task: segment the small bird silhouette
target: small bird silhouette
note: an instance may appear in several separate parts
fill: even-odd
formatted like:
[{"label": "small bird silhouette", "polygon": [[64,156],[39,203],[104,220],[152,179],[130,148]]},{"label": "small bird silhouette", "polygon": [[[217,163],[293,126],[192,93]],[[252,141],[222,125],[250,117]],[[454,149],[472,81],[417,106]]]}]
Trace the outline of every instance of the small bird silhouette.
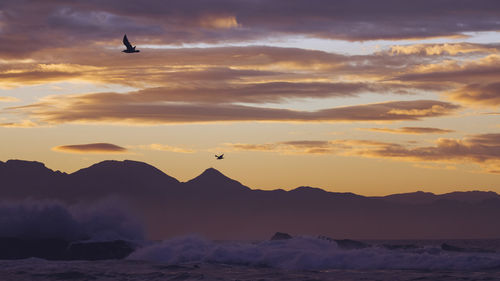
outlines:
[{"label": "small bird silhouette", "polygon": [[219,160],[223,160],[224,158],[224,154],[220,154],[222,155],[215,155],[216,159]]},{"label": "small bird silhouette", "polygon": [[129,41],[126,35],[126,33],[123,38],[123,43],[126,47],[127,49],[122,51],[122,52],[129,53],[133,53],[140,52],[140,50],[136,50],[136,46],[132,46]]}]

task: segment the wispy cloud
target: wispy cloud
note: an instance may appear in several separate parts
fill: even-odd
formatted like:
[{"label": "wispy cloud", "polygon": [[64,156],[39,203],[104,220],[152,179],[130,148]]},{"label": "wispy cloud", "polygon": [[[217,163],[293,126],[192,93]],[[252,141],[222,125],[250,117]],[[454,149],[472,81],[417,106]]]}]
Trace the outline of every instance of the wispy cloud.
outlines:
[{"label": "wispy cloud", "polygon": [[91,143],[87,144],[65,145],[53,147],[52,150],[60,152],[71,153],[84,153],[82,154],[91,153],[99,154],[120,153],[126,153],[128,150],[125,148],[114,144],[106,143]]},{"label": "wispy cloud", "polygon": [[8,122],[0,123],[0,127],[11,128],[30,128],[37,127],[41,126],[41,125],[29,120],[21,120],[23,121],[15,122]]},{"label": "wispy cloud", "polygon": [[255,144],[229,143],[227,145],[236,150],[263,151],[285,153],[318,154],[335,154],[368,157],[383,158],[416,162],[423,161],[433,162],[458,163],[472,162],[480,165],[486,172],[495,173],[500,169],[500,134],[481,134],[479,135],[472,135],[462,139],[455,139],[441,138],[437,140],[435,146],[419,147],[406,146],[401,144],[363,140],[342,140],[320,141],[294,141],[260,144]]},{"label": "wispy cloud", "polygon": [[341,146],[337,143],[328,141],[312,140],[303,140],[299,141],[290,141],[273,143],[259,144],[230,143],[226,143],[226,145],[229,146],[235,150],[262,151],[268,151],[279,152],[285,154],[325,154],[336,153],[340,151]]},{"label": "wispy cloud", "polygon": [[484,106],[491,107],[496,107],[500,106],[500,82],[495,83],[487,84],[469,84],[449,93],[449,96],[454,100],[471,104]]},{"label": "wispy cloud", "polygon": [[154,144],[143,145],[131,146],[132,148],[136,148],[144,150],[148,150],[163,151],[181,153],[195,153],[196,151],[197,150],[180,147],[172,146],[164,144],[152,143]]},{"label": "wispy cloud", "polygon": [[387,52],[393,55],[418,55],[427,56],[450,55],[454,56],[463,54],[472,53],[499,53],[500,45],[496,44],[484,44],[462,43],[445,43],[443,44],[425,44],[403,45],[397,45],[391,46]]},{"label": "wispy cloud", "polygon": [[19,101],[19,99],[14,97],[6,96],[0,96],[0,102],[15,102]]},{"label": "wispy cloud", "polygon": [[42,102],[26,106],[11,108],[13,110],[20,110],[42,122],[53,124],[79,122],[98,123],[102,122],[116,123],[158,124],[187,123],[259,121],[292,122],[305,122],[380,121],[420,120],[421,118],[445,116],[453,113],[460,107],[450,103],[430,100],[398,101],[331,108],[315,111],[298,111],[294,110],[224,104],[206,104],[160,103],[148,101],[141,101],[140,96],[135,97],[136,101],[108,99],[107,95],[92,94],[94,95],[56,96],[46,98]]},{"label": "wispy cloud", "polygon": [[454,132],[453,130],[442,129],[429,127],[403,127],[395,129],[387,128],[372,128],[362,129],[371,131],[388,133],[403,134],[442,134]]},{"label": "wispy cloud", "polygon": [[302,49],[255,46],[188,49],[152,49],[128,60],[124,61],[121,53],[110,49],[103,49],[97,55],[93,49],[74,47],[58,50],[58,56],[54,57],[49,50],[37,52],[31,61],[10,60],[4,65],[0,65],[0,88],[52,82],[85,81],[92,83],[118,84],[139,89],[125,95],[121,93],[99,93],[86,95],[86,99],[112,99],[128,102],[151,101],[193,103],[283,103],[293,100],[360,96],[367,93],[412,95],[424,91],[442,94],[465,105],[498,106],[497,94],[500,59],[498,45],[457,43],[453,44],[424,44],[404,46],[394,46],[389,50],[362,56],[352,56]]},{"label": "wispy cloud", "polygon": [[[3,52],[10,56],[19,56],[49,48],[62,48],[77,44],[85,46],[109,41],[115,35],[124,31],[132,32],[143,42],[162,44],[236,42],[291,35],[354,41],[390,39],[405,39],[458,36],[465,37],[467,32],[498,31],[500,26],[498,22],[500,6],[496,0],[465,1],[458,5],[451,1],[442,1],[422,0],[410,5],[404,2],[388,0],[370,1],[328,1],[314,0],[305,2],[284,0],[256,1],[243,1],[219,0],[208,3],[202,0],[160,2],[151,0],[144,1],[139,8],[130,0],[92,1],[84,4],[70,2],[29,0],[23,2],[9,1],[1,4],[3,15],[1,19]],[[41,29],[47,32],[36,32]]]}]

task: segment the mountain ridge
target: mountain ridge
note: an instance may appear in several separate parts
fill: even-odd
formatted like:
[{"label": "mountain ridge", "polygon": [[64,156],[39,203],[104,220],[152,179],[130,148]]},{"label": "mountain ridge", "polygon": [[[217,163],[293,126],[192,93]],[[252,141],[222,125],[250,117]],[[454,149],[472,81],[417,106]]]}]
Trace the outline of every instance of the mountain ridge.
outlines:
[{"label": "mountain ridge", "polygon": [[[31,200],[55,200],[67,205],[91,206],[100,202],[113,202],[124,207],[132,214],[143,220],[151,239],[157,239],[195,233],[214,239],[241,239],[245,240],[264,239],[277,230],[293,234],[324,235],[332,237],[355,239],[439,239],[454,238],[487,239],[500,237],[500,225],[497,221],[500,216],[500,197],[497,193],[480,191],[447,193],[442,195],[420,192],[374,197],[363,196],[352,193],[331,192],[318,188],[304,186],[286,191],[281,189],[271,190],[252,189],[226,176],[214,168],[207,169],[196,177],[186,182],[181,182],[148,164],[135,161],[104,161],[70,174],[55,172],[45,167],[42,163],[0,161],[0,198],[3,203]],[[417,201],[421,195],[427,200]]]},{"label": "mountain ridge", "polygon": [[[194,185],[205,184],[211,181],[228,185],[239,185],[244,189],[255,191],[262,190],[251,188],[242,184],[238,181],[227,176],[218,170],[212,167],[206,169],[197,176],[189,180],[183,182],[155,167],[147,163],[133,160],[105,160],[91,165],[71,173],[62,172],[48,168],[44,163],[37,161],[33,161],[14,159],[10,159],[5,162],[0,161],[0,173],[5,169],[27,169],[31,171],[35,171],[49,173],[51,172],[58,175],[76,176],[80,176],[87,173],[95,173],[99,176],[103,176],[105,172],[133,172],[134,170],[141,169],[149,172],[148,176],[153,175],[163,177],[167,180],[175,183],[187,185]],[[339,194],[353,196],[359,196],[367,198],[379,199],[401,203],[411,203],[412,198],[417,203],[430,203],[436,200],[452,200],[471,202],[476,202],[488,199],[495,198],[500,199],[500,194],[493,191],[472,190],[466,191],[454,191],[440,194],[436,194],[432,192],[420,191],[392,194],[381,196],[367,196],[349,192],[341,192],[329,191],[318,187],[302,186],[286,190],[281,188],[261,191],[276,191],[295,192]],[[475,196],[470,200],[464,199],[465,195],[470,195]],[[459,200],[456,198],[463,198]]]}]

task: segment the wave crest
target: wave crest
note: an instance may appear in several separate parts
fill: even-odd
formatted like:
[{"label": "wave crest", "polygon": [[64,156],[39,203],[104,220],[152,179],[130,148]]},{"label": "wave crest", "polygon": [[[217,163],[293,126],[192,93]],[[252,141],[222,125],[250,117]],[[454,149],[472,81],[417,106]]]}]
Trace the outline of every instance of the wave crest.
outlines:
[{"label": "wave crest", "polygon": [[256,243],[242,242],[214,242],[199,236],[190,235],[167,240],[138,249],[127,258],[129,259],[154,261],[170,264],[193,263],[201,262],[273,267],[285,269],[304,270],[351,269],[440,269],[468,270],[500,267],[500,253],[457,253],[447,252],[435,247],[426,247],[416,250],[391,250],[381,247],[372,247],[361,249],[344,250],[339,248],[335,242],[309,237],[298,237],[288,240],[266,241]]}]

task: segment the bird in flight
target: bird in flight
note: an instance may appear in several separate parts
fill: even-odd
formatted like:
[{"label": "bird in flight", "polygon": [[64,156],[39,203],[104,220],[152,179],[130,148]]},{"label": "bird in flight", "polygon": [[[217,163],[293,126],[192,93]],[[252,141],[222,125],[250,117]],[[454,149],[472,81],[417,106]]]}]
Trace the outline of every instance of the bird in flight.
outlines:
[{"label": "bird in flight", "polygon": [[140,52],[140,50],[136,50],[136,46],[132,46],[129,41],[126,35],[126,33],[123,38],[123,43],[126,47],[127,49],[122,51],[122,52],[129,53],[133,53]]},{"label": "bird in flight", "polygon": [[221,160],[224,159],[224,154],[220,154],[222,155],[215,155],[215,156],[217,160]]}]

